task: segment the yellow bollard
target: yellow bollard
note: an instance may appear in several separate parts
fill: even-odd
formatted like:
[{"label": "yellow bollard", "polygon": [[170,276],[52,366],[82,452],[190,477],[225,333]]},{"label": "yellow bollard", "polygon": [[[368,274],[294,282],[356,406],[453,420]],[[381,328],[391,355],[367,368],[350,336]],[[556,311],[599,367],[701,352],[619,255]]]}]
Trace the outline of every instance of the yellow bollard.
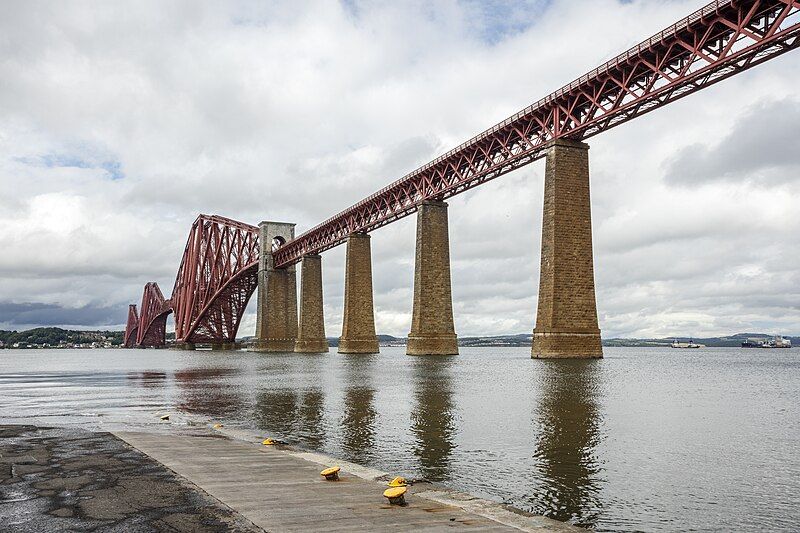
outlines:
[{"label": "yellow bollard", "polygon": [[383,494],[389,501],[390,504],[395,505],[404,505],[405,503],[404,496],[408,488],[404,486],[402,487],[393,487],[385,490]]},{"label": "yellow bollard", "polygon": [[327,480],[331,481],[335,481],[339,479],[338,474],[340,470],[340,467],[336,466],[335,467],[327,468],[319,473]]}]

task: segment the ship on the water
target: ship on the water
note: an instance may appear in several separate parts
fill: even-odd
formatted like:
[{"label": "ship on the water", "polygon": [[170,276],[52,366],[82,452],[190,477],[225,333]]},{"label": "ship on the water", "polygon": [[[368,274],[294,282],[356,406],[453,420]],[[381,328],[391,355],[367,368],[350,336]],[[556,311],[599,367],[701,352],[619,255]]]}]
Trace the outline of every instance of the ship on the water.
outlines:
[{"label": "ship on the water", "polygon": [[689,342],[679,342],[676,338],[670,345],[671,348],[690,349],[702,348],[706,345],[695,343],[693,341],[693,339],[690,339]]},{"label": "ship on the water", "polygon": [[765,338],[748,338],[741,343],[741,347],[746,348],[792,348],[791,340],[778,335],[776,335],[773,339]]}]

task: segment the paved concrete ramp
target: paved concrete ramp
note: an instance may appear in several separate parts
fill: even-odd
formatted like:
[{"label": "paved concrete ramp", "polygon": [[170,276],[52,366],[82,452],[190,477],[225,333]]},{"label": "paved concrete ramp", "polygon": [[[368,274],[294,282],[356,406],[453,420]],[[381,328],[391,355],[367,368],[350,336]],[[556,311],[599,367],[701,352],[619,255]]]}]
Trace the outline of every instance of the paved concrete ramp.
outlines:
[{"label": "paved concrete ramp", "polygon": [[547,518],[514,512],[494,503],[423,484],[410,487],[404,507],[389,505],[382,494],[386,484],[365,477],[363,468],[356,476],[343,462],[339,482],[326,481],[319,475],[325,457],[269,447],[217,434],[206,436],[173,435],[119,432],[117,436],[185,478],[265,530],[277,532],[348,531],[385,531],[393,529],[412,531],[558,531],[586,531]]}]

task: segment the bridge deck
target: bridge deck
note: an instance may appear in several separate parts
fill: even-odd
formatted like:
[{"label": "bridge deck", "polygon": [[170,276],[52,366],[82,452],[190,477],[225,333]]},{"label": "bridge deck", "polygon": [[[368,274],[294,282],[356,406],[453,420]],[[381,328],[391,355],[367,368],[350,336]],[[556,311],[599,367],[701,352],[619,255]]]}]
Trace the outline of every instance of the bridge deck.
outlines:
[{"label": "bridge deck", "polygon": [[118,432],[117,436],[185,478],[265,530],[272,531],[382,531],[392,528],[419,531],[461,530],[468,531],[586,531],[547,518],[513,513],[498,505],[461,494],[432,488],[427,484],[411,486],[406,497],[407,507],[390,506],[381,495],[386,486],[368,478],[367,469],[343,465],[340,482],[327,482],[319,474],[322,465],[312,459],[317,456],[262,446],[216,434],[205,436],[173,435]]}]

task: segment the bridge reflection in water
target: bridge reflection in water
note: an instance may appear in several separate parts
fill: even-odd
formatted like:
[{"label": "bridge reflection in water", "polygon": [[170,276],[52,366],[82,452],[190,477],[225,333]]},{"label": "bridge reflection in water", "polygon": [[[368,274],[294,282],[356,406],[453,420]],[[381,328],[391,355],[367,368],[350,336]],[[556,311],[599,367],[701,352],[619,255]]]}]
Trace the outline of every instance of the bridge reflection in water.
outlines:
[{"label": "bridge reflection in water", "polygon": [[413,451],[419,462],[420,470],[424,478],[430,481],[442,481],[447,479],[450,472],[450,461],[455,442],[456,421],[454,416],[453,391],[451,376],[453,366],[458,361],[449,357],[444,359],[440,356],[417,356],[412,362],[413,381],[415,386],[411,419],[411,429],[415,439]]},{"label": "bridge reflection in water", "polygon": [[539,361],[533,369],[527,359],[507,359],[508,371],[500,375],[484,367],[499,362],[463,357],[420,356],[398,361],[384,354],[348,356],[275,354],[268,357],[242,353],[231,358],[230,366],[185,368],[171,372],[146,372],[128,375],[128,382],[139,388],[153,387],[150,376],[161,382],[179,410],[215,421],[238,424],[302,447],[320,451],[350,461],[429,480],[495,498],[502,494],[506,503],[537,513],[589,527],[601,522],[604,503],[600,496],[604,480],[597,449],[601,440],[603,363],[597,360]]},{"label": "bridge reflection in water", "polygon": [[257,428],[266,431],[265,435],[291,436],[309,448],[320,448],[325,446],[326,436],[323,424],[324,400],[325,394],[319,389],[311,389],[300,392],[289,389],[278,389],[274,390],[263,390],[257,394],[254,416]]},{"label": "bridge reflection in water", "polygon": [[343,363],[343,367],[346,386],[344,393],[344,410],[341,418],[343,458],[349,461],[359,463],[366,463],[374,460],[376,452],[376,424],[378,413],[375,408],[375,394],[374,385],[371,378],[376,356],[372,355],[345,355]]},{"label": "bridge reflection in water", "polygon": [[202,367],[182,369],[174,373],[176,383],[178,391],[177,408],[184,412],[217,418],[236,416],[245,408],[246,404],[243,397],[234,389],[225,384],[229,381],[235,381],[241,373],[241,369],[232,367]]},{"label": "bridge reflection in water", "polygon": [[[800,386],[800,355],[788,349],[766,358],[751,357],[737,349],[719,349],[679,354],[666,348],[612,348],[608,360],[589,361],[530,361],[526,349],[500,348],[465,349],[458,358],[438,360],[405,356],[403,348],[385,348],[385,354],[361,356],[191,352],[171,350],[128,352],[119,350],[26,352],[25,356],[7,361],[5,373],[0,372],[1,410],[6,416],[102,428],[125,427],[135,431],[158,425],[163,431],[182,431],[187,420],[242,428],[340,458],[360,461],[387,472],[442,481],[451,487],[600,530],[649,531],[690,530],[700,524],[717,531],[794,531],[800,520],[795,497],[800,491],[796,450],[780,444],[800,440],[793,401]],[[169,422],[159,422],[158,414],[176,414]]]},{"label": "bridge reflection in water", "polygon": [[[320,384],[323,373],[317,357],[312,356],[299,359],[291,364],[279,365],[280,378],[277,383],[265,384],[258,383],[253,416],[257,428],[263,430],[265,434],[298,441],[304,446],[314,449],[324,449],[327,439],[325,417],[325,392]],[[304,380],[305,386],[295,388],[287,387],[294,375],[305,375],[308,379]]]},{"label": "bridge reflection in water", "polygon": [[543,360],[538,379],[537,388],[541,391],[538,404],[535,408],[536,439],[533,454],[534,474],[532,478],[538,485],[535,496],[528,500],[533,503],[533,512],[564,521],[572,521],[585,526],[594,526],[602,511],[602,502],[599,496],[602,487],[601,468],[596,451],[601,439],[599,405],[601,377],[600,366],[596,360],[573,360],[563,361]]},{"label": "bridge reflection in water", "polygon": [[166,385],[167,375],[165,372],[155,371],[142,371],[138,372],[127,372],[126,379],[136,382],[136,384],[144,388],[162,388]]}]

